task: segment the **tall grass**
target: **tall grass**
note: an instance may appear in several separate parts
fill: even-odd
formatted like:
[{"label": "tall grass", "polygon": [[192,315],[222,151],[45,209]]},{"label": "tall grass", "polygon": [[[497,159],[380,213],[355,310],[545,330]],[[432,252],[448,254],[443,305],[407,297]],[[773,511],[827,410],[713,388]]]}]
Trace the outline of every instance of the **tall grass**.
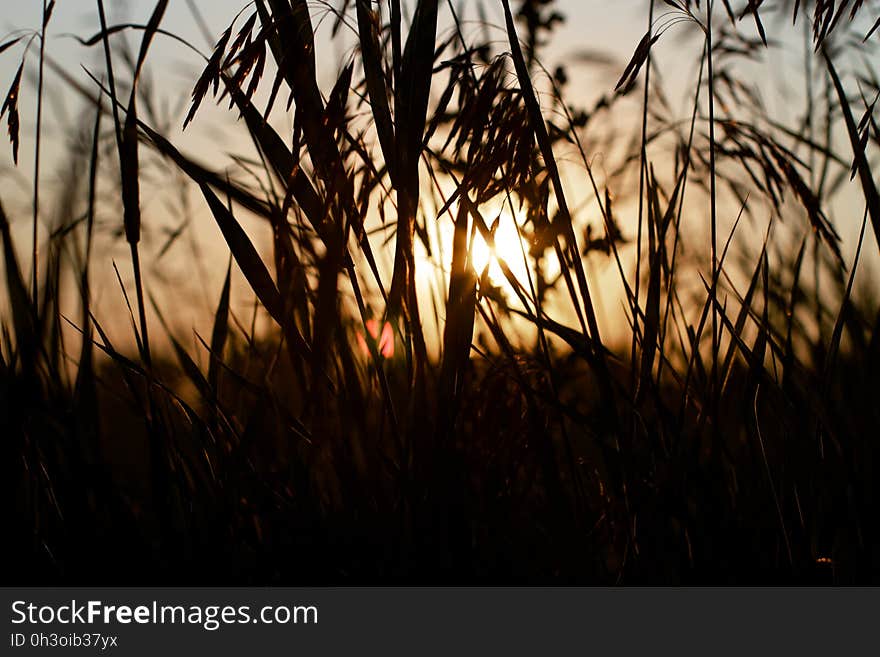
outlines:
[{"label": "tall grass", "polygon": [[[6,508],[16,567],[7,577],[23,581],[271,583],[537,581],[605,583],[875,582],[878,562],[873,467],[877,460],[880,323],[876,300],[856,284],[860,261],[880,243],[874,107],[880,88],[870,60],[851,56],[877,39],[874,3],[644,3],[648,28],[618,80],[588,109],[574,104],[570,69],[545,70],[540,54],[562,19],[548,0],[480,4],[477,21],[451,3],[350,0],[332,6],[297,0],[254,0],[219,37],[194,87],[184,128],[198,129],[203,104],[222,100],[247,132],[258,156],[239,168],[203,165],[158,128],[143,78],[153,41],[176,38],[159,0],[146,25],[109,24],[102,0],[97,0],[100,30],[82,43],[102,50],[104,71],[65,75],[44,49],[51,2],[39,33],[37,104],[42,108],[44,64],[61,73],[67,92],[85,99],[89,118],[70,161],[89,175],[71,181],[42,246],[39,163],[34,174],[34,241],[30,290],[22,273],[8,216],[0,207],[8,315],[2,318],[0,419],[10,491]],[[229,261],[208,334],[189,345],[173,329],[184,302],[171,291],[152,297],[151,268],[141,265],[141,150],[159,157],[201,200],[228,248]],[[792,18],[811,32],[804,51],[807,115],[794,127],[769,112],[743,73],[743,64],[774,56]],[[113,263],[137,351],[112,343],[109,319],[94,312],[94,266],[107,256],[96,248],[99,183],[115,190],[115,229],[129,243],[131,286]],[[683,73],[656,53],[677,32],[699,57],[683,120],[671,109],[662,80]],[[330,87],[322,89],[316,30],[320,19],[333,21],[332,36],[356,43]],[[2,107],[16,151],[21,68]],[[67,316],[63,280],[73,274],[80,317]],[[268,247],[246,228],[255,216],[270,230]],[[832,210],[841,196],[858,201],[860,217]],[[621,298],[615,299],[599,269],[616,274]],[[165,328],[165,349],[150,341],[150,327]],[[500,238],[511,222],[518,239],[505,246]],[[860,222],[858,244],[839,239]],[[600,177],[594,156],[611,153]],[[0,44],[9,57],[22,38]],[[138,38],[136,55],[123,37]]]}]

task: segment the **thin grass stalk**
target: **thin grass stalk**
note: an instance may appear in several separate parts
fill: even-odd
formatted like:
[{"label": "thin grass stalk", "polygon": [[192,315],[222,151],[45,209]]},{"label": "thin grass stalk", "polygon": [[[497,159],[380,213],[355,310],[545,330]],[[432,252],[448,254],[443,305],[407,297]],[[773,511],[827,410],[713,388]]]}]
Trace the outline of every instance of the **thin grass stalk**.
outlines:
[{"label": "thin grass stalk", "polygon": [[81,354],[77,376],[77,385],[82,380],[88,380],[91,386],[92,366],[92,350],[93,333],[90,316],[91,312],[91,289],[90,270],[94,233],[97,186],[97,177],[99,161],[100,131],[100,125],[103,112],[103,106],[99,97],[96,107],[96,115],[94,125],[89,164],[85,246],[80,279],[80,292],[82,308],[82,337]]},{"label": "thin grass stalk", "polygon": [[141,232],[141,222],[138,159],[137,93],[139,79],[151,42],[158,28],[168,4],[168,0],[157,0],[156,6],[146,27],[132,78],[129,103],[122,135],[122,144],[124,149],[120,151],[120,163],[122,178],[122,188],[125,234],[130,247],[138,306],[139,319],[143,343],[143,358],[149,370],[151,363],[151,355],[139,250],[138,246]]},{"label": "thin grass stalk", "polygon": [[32,261],[32,302],[34,317],[38,315],[39,294],[38,290],[39,282],[39,254],[38,233],[40,206],[40,166],[42,123],[43,93],[46,30],[49,16],[47,0],[43,0],[38,70],[37,95],[37,110],[35,130],[35,155],[33,189]]},{"label": "thin grass stalk", "polygon": [[391,27],[392,51],[393,83],[395,87],[400,84],[402,63],[402,43],[401,28],[402,20],[400,0],[390,0],[391,8]]},{"label": "thin grass stalk", "polygon": [[880,197],[871,167],[864,148],[861,144],[857,125],[854,118],[842,83],[830,56],[824,48],[823,53],[829,74],[834,85],[853,153],[854,161],[854,172],[858,172],[869,215],[877,244],[880,249]]},{"label": "thin grass stalk", "polygon": [[[103,36],[105,58],[114,119],[116,140],[120,159],[124,188],[128,186],[126,182],[129,164],[126,160],[126,154],[136,147],[137,133],[136,115],[132,115],[134,104],[136,79],[132,81],[132,101],[129,107],[130,116],[126,120],[124,129],[120,118],[105,11],[103,0],[98,0],[99,17]],[[139,224],[136,230],[130,225],[132,221],[126,221],[126,238],[129,243],[136,288],[141,339],[141,355],[149,369],[151,359],[139,253],[136,239],[139,235]],[[133,198],[127,198],[129,194],[124,194],[125,208],[126,217],[136,210],[131,207],[131,202],[136,202],[136,190]],[[137,173],[135,169],[134,174],[136,180]]]},{"label": "thin grass stalk", "polygon": [[[803,35],[805,86],[806,105],[805,112],[804,133],[811,144],[815,136],[813,116],[814,110],[813,58],[814,50],[812,46],[811,32],[808,20],[803,20]],[[816,189],[815,154],[815,148],[809,148],[808,155],[808,164],[810,179],[810,189]]]},{"label": "thin grass stalk", "polygon": [[0,239],[5,261],[5,282],[11,308],[13,328],[16,339],[14,358],[18,358],[23,363],[25,372],[31,374],[34,363],[34,355],[36,351],[34,328],[36,317],[28,306],[29,302],[26,284],[23,279],[16,255],[10,229],[10,224],[0,201]]},{"label": "thin grass stalk", "polygon": [[[635,306],[639,307],[641,276],[645,192],[645,185],[647,173],[647,130],[652,60],[649,44],[649,50],[646,56],[645,71],[645,78],[641,119],[641,132],[639,182],[639,198],[636,252],[636,267],[634,285],[634,294]],[[639,340],[638,318],[634,312],[633,319],[633,331],[631,347],[631,385],[633,400],[638,396],[637,388],[638,384],[637,368],[635,368],[637,347]],[[653,34],[654,0],[648,0],[649,9],[647,38],[650,45]],[[634,416],[633,435],[637,429]]]},{"label": "thin grass stalk", "polygon": [[710,187],[710,212],[712,283],[710,292],[712,309],[712,334],[711,399],[713,423],[713,432],[717,437],[718,423],[717,411],[719,407],[718,364],[719,342],[717,296],[717,287],[719,274],[717,248],[717,211],[715,119],[714,96],[714,79],[712,25],[712,17],[714,4],[713,0],[708,0],[706,33],[707,37],[707,62],[709,121],[709,165]]}]

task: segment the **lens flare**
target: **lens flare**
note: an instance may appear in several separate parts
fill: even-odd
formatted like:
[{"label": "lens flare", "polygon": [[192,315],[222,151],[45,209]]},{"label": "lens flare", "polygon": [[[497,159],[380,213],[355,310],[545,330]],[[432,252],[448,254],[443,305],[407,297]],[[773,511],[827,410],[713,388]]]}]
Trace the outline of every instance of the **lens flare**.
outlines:
[{"label": "lens flare", "polygon": [[[380,334],[378,321],[374,319],[370,319],[366,321],[366,326],[369,333],[371,342],[376,345],[377,352],[384,358],[392,358],[394,354],[394,341],[393,330],[390,322],[385,322]],[[357,334],[357,339],[359,347],[363,354],[369,356],[370,354],[370,348],[363,333],[359,331]]]}]

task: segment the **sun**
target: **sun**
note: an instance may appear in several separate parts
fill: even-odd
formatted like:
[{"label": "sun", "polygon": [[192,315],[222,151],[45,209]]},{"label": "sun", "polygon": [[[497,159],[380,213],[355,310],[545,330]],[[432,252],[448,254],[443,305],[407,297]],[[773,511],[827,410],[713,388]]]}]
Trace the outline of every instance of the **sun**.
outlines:
[{"label": "sun", "polygon": [[527,283],[527,273],[524,261],[524,252],[528,258],[528,250],[527,245],[523,244],[518,228],[519,223],[514,216],[507,214],[501,214],[494,236],[494,244],[490,247],[480,232],[475,233],[471,248],[472,261],[475,272],[479,275],[488,268],[488,276],[493,285],[503,287],[510,284],[501,265],[502,260],[522,285]]},{"label": "sun", "polygon": [[[525,219],[525,213],[513,213],[506,207],[492,207],[488,205],[480,210],[489,225],[497,220],[494,238],[494,245],[490,246],[479,231],[474,231],[470,247],[473,269],[478,277],[485,271],[492,285],[512,294],[514,290],[500,263],[504,262],[512,275],[523,288],[529,289],[529,267],[533,266],[528,246],[519,233]],[[451,267],[454,226],[448,215],[439,219],[432,238],[432,256],[428,256],[421,244],[417,251],[417,275],[425,283],[435,279],[439,269],[448,274]],[[452,212],[453,217],[457,211],[454,206]]]}]

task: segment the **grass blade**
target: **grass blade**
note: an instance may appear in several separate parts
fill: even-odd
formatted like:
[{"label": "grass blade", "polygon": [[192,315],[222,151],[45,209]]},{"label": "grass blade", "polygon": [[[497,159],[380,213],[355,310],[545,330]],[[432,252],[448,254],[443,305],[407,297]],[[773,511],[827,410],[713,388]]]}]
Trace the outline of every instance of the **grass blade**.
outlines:
[{"label": "grass blade", "polygon": [[253,244],[237,220],[206,184],[201,183],[200,188],[231,252],[233,257],[258,298],[269,313],[280,325],[284,325],[283,306],[280,295],[271,276]]}]

